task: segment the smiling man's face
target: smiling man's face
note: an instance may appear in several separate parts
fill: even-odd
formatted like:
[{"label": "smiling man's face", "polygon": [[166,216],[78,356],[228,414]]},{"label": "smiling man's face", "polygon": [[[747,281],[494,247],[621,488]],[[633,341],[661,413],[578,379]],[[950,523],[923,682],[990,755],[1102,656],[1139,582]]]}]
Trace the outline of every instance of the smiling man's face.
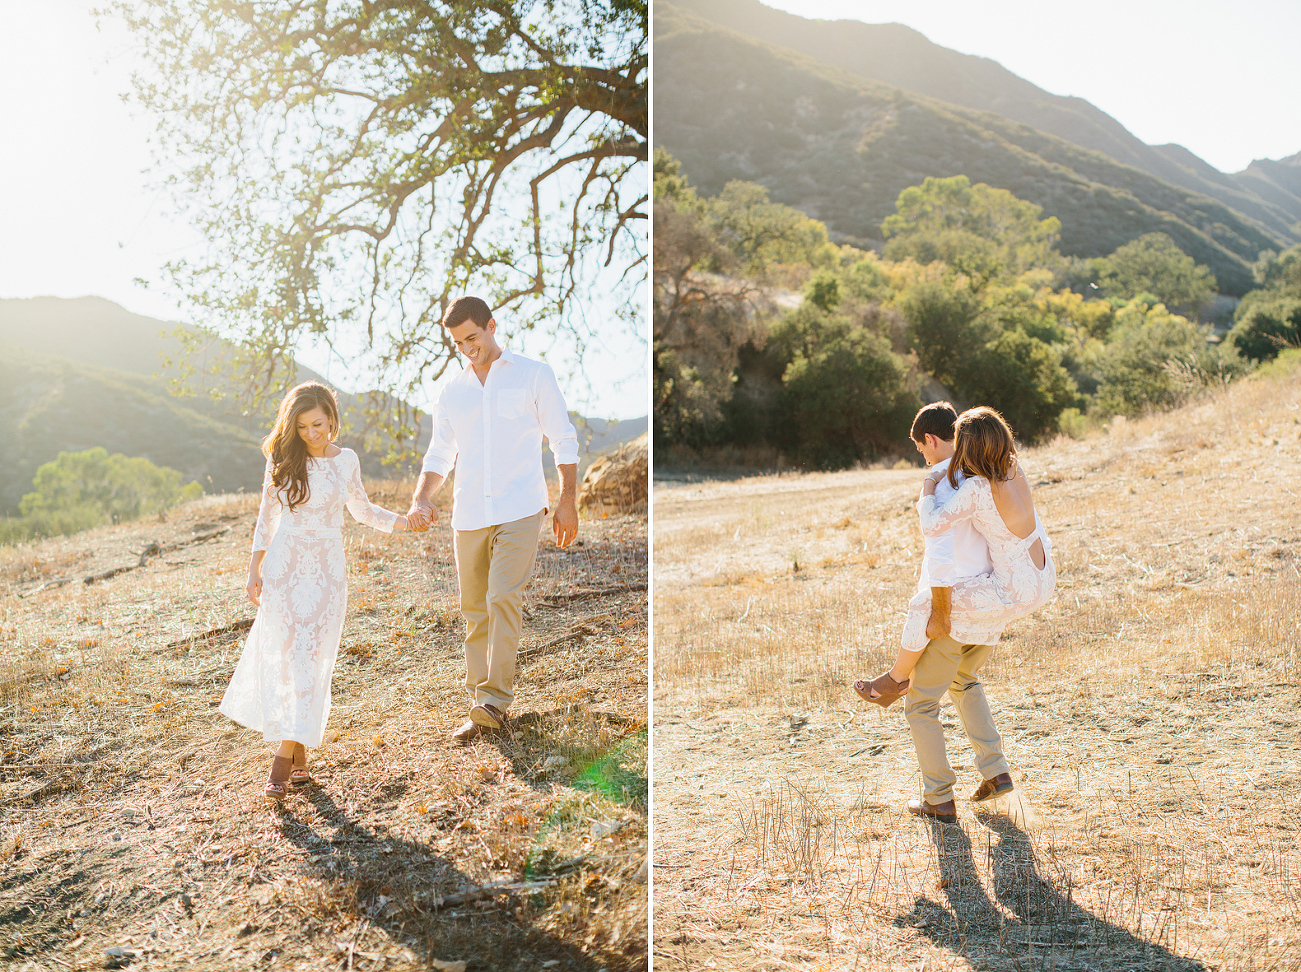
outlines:
[{"label": "smiling man's face", "polygon": [[495,340],[496,321],[492,318],[483,327],[470,319],[448,329],[460,353],[473,365],[481,365],[488,363],[499,354],[501,349]]}]

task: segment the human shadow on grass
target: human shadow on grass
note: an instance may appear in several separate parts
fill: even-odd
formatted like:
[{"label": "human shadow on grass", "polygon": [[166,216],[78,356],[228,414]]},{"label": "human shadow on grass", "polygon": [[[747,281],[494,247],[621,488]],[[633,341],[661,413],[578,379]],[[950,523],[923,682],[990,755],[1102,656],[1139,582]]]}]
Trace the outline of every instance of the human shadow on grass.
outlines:
[{"label": "human shadow on grass", "polygon": [[[602,965],[573,945],[521,922],[522,913],[490,895],[475,897],[479,885],[427,843],[401,838],[354,821],[320,786],[307,787],[306,799],[323,821],[320,833],[295,813],[290,801],[281,810],[280,825],[283,836],[307,854],[306,872],[332,885],[338,910],[365,917],[371,927],[384,931],[392,941],[411,950],[423,968],[435,961],[468,961],[470,970],[547,968],[593,972]],[[462,904],[438,904],[439,898],[456,900],[454,896],[469,896]]]},{"label": "human shadow on grass", "polygon": [[[938,859],[941,887],[950,908],[918,896],[911,912],[894,919],[897,927],[914,927],[937,945],[963,956],[976,970],[1017,969],[1085,970],[1106,967],[1145,969],[1154,972],[1206,972],[1203,963],[1177,955],[1171,948],[1144,939],[1076,904],[1068,886],[1066,893],[1042,875],[1032,838],[1012,819],[999,813],[982,813],[978,819],[987,829],[985,846],[974,851],[985,855],[992,873],[996,905],[981,882],[974,862],[971,836],[959,825],[926,820]],[[1168,925],[1158,931],[1157,938],[1172,938]]]}]

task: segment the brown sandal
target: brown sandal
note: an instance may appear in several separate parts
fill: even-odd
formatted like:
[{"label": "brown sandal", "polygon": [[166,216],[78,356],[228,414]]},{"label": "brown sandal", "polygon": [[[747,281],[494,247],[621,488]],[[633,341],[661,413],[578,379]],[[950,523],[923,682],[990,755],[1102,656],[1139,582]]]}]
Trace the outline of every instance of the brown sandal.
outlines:
[{"label": "brown sandal", "polygon": [[307,769],[306,756],[306,747],[300,743],[295,743],[292,759],[292,767],[289,777],[290,783],[296,787],[304,786],[315,782]]},{"label": "brown sandal", "polygon": [[285,784],[290,775],[292,764],[292,759],[278,755],[274,757],[267,782],[264,788],[264,795],[269,799],[278,803],[284,800],[287,791]]},{"label": "brown sandal", "polygon": [[[893,679],[888,671],[870,680],[857,680],[853,686],[857,694],[865,700],[886,709],[899,698],[908,692],[911,684],[911,679],[900,682]],[[878,694],[872,695],[873,690]]]}]

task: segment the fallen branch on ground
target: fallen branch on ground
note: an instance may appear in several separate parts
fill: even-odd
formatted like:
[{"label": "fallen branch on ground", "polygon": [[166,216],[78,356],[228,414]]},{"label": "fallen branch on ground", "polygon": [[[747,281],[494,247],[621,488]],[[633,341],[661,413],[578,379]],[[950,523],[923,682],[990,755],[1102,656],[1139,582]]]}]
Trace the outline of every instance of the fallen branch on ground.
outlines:
[{"label": "fallen branch on ground", "polygon": [[607,596],[629,592],[646,591],[649,586],[646,582],[604,588],[575,591],[570,593],[550,595],[546,598],[539,598],[536,603],[547,606],[556,607],[569,602]]},{"label": "fallen branch on ground", "polygon": [[609,615],[600,615],[584,619],[564,634],[543,644],[531,647],[517,652],[517,657],[533,654],[582,637],[599,634],[599,629],[592,627],[600,621],[611,626],[613,622]]},{"label": "fallen branch on ground", "polygon": [[7,806],[35,799],[47,793],[63,789],[68,780],[65,776],[60,776],[48,781],[35,789],[12,800],[6,802]]},{"label": "fallen branch on ground", "polygon": [[165,545],[161,545],[155,542],[149,543],[140,554],[139,560],[136,564],[117,567],[103,572],[85,577],[82,583],[89,585],[99,581],[106,580],[123,573],[145,566],[150,558],[160,556],[164,553],[192,545],[202,543],[229,532],[230,527],[226,526],[187,540]]},{"label": "fallen branch on ground", "polygon": [[453,907],[481,898],[519,891],[531,892],[545,887],[555,882],[559,877],[536,881],[515,882],[508,880],[493,882],[474,890],[452,895],[435,897],[435,907]]},{"label": "fallen branch on ground", "polygon": [[42,583],[42,584],[30,591],[24,592],[19,594],[19,598],[26,598],[34,595],[44,590],[53,589],[69,583],[74,579],[71,577],[62,577]]},{"label": "fallen branch on ground", "polygon": [[246,618],[207,631],[197,635],[193,635],[167,644],[165,648],[172,648],[198,641],[202,641],[225,634],[240,632],[250,629],[256,618]]}]

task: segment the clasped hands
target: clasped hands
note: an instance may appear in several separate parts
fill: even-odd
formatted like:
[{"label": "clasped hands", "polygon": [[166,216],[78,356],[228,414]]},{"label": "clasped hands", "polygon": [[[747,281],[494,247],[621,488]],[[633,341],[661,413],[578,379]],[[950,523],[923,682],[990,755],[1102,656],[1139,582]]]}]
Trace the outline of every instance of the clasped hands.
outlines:
[{"label": "clasped hands", "polygon": [[438,511],[433,505],[413,504],[406,515],[409,530],[416,532],[426,532],[438,519]]},{"label": "clasped hands", "polygon": [[[553,530],[557,546],[564,548],[569,546],[577,535],[578,521],[576,507],[572,502],[566,503],[562,501],[556,510],[553,521]],[[414,503],[406,514],[407,528],[413,532],[425,532],[439,520],[438,510],[431,504]]]}]

